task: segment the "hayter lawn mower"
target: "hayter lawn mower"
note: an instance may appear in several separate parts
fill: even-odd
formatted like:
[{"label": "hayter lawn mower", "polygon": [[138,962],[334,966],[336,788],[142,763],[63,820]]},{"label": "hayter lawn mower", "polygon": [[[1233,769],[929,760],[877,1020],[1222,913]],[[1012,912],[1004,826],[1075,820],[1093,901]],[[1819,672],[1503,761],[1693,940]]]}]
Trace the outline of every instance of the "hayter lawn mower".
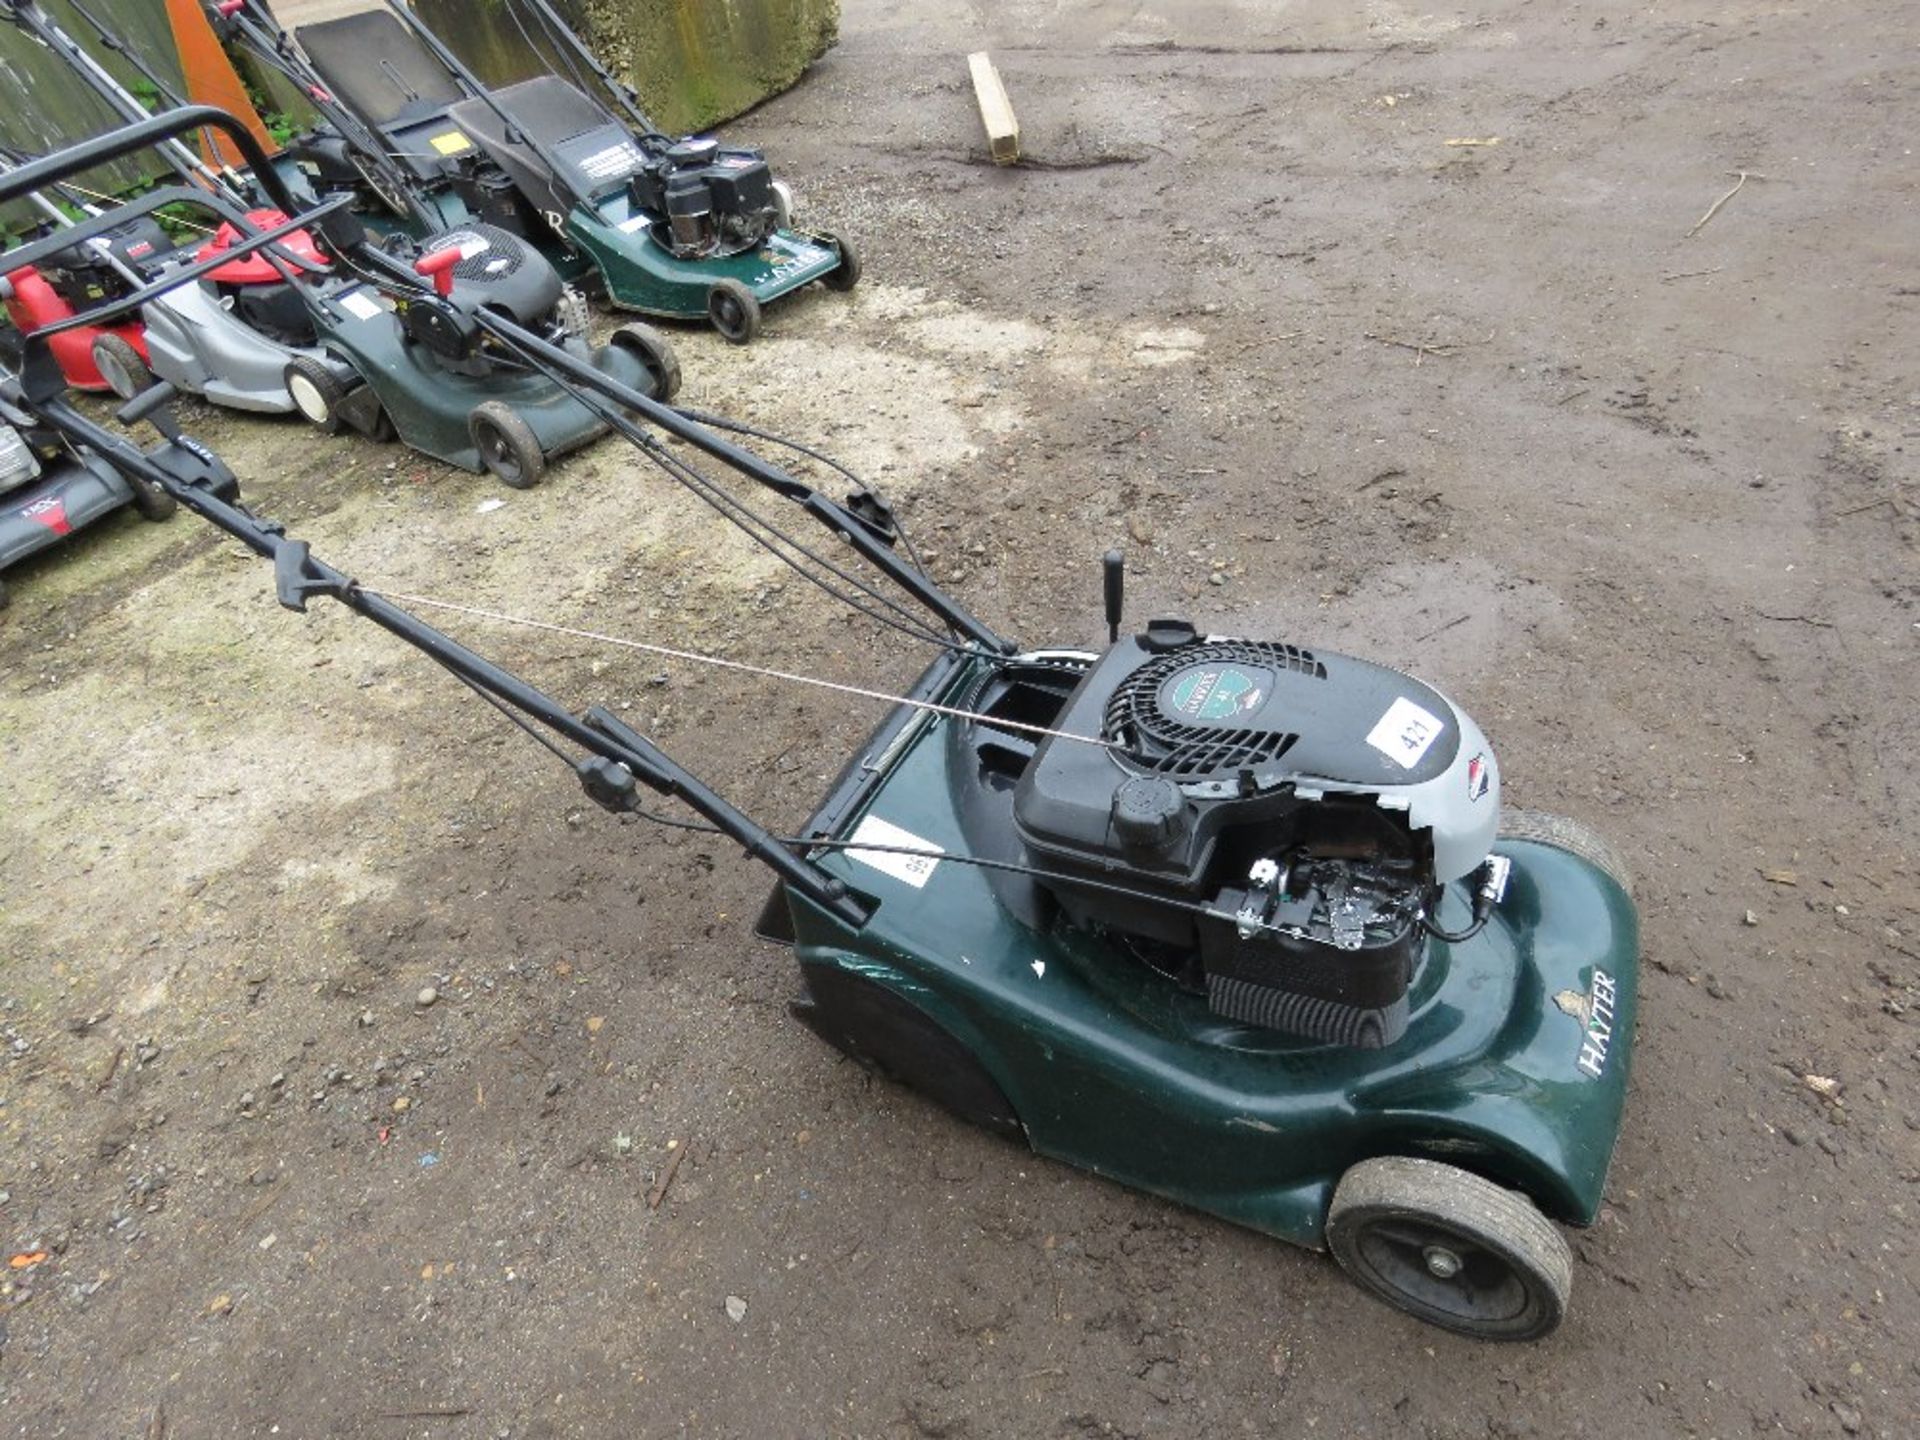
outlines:
[{"label": "hayter lawn mower", "polygon": [[758,333],[763,306],[817,279],[833,290],[852,289],[861,265],[851,245],[831,233],[792,229],[791,197],[757,150],[663,136],[640,108],[634,92],[606,70],[545,0],[507,0],[507,10],[538,56],[528,19],[572,78],[545,74],[495,90],[488,87],[404,4],[300,26],[289,39],[259,0],[210,0],[209,8],[223,34],[299,84],[327,114],[345,109],[356,124],[329,123],[295,148],[314,172],[348,185],[365,166],[349,161],[376,134],[384,161],[398,161],[428,204],[444,213],[449,194],[470,214],[552,249],[561,265],[585,257],[612,306],[670,318],[707,318],[727,340],[745,344]]},{"label": "hayter lawn mower", "polygon": [[[1597,1214],[1623,1111],[1637,994],[1638,923],[1623,868],[1603,841],[1573,821],[1501,810],[1499,769],[1483,734],[1435,689],[1371,663],[1287,643],[1208,636],[1184,621],[1156,620],[1123,639],[1119,557],[1108,558],[1105,648],[1020,648],[930,582],[884,505],[864,492],[841,504],[694,418],[618,381],[507,319],[487,317],[493,336],[592,406],[649,458],[817,585],[937,652],[904,696],[626,639],[626,648],[886,702],[889,711],[797,834],[781,836],[753,820],[605,707],[576,713],[417,617],[421,609],[563,631],[452,600],[385,593],[326,564],[281,528],[159,469],[66,401],[40,335],[30,338],[19,402],[272,561],[278,600],[293,610],[328,597],[419,649],[561,756],[590,798],[609,811],[726,835],[776,876],[759,932],[792,947],[802,981],[792,1013],[829,1043],[1035,1151],[1309,1247],[1329,1249],[1362,1287],[1420,1318],[1475,1337],[1520,1340],[1546,1335],[1566,1311],[1571,1254],[1554,1221],[1585,1226]],[[727,492],[662,436],[795,504],[847,544],[875,579],[829,563]],[[696,819],[655,814],[646,791],[683,804]]]}]

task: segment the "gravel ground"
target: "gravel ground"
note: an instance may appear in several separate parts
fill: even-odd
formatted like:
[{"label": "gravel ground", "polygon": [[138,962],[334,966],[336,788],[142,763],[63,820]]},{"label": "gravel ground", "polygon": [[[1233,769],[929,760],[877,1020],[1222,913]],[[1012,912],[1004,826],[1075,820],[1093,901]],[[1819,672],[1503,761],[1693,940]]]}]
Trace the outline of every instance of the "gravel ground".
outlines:
[{"label": "gravel ground", "polygon": [[[786,1017],[791,962],[747,937],[767,882],[728,846],[604,818],[544,755],[414,655],[336,610],[279,611],[263,567],[194,522],[115,521],[18,572],[0,643],[0,1239],[48,1259],[0,1278],[0,1431],[34,1437],[1171,1436],[1913,1436],[1920,1411],[1920,1088],[1920,771],[1920,542],[1915,22],[1906,3],[1486,3],[1431,13],[1393,3],[968,5],[847,0],[840,48],[731,133],[767,146],[813,218],[860,239],[868,282],[779,307],[747,351],[681,331],[689,398],[829,448],[886,489],[950,586],[995,625],[1034,643],[1097,637],[1100,551],[1127,549],[1134,614],[1189,612],[1208,628],[1344,649],[1415,669],[1471,709],[1501,749],[1510,802],[1572,814],[1608,833],[1640,876],[1647,965],[1632,1103],[1600,1223],[1578,1236],[1573,1315],[1544,1345],[1476,1347],[1381,1309],[1320,1258],[1024,1154],[845,1064]],[[816,598],[627,451],[605,444],[513,494],[392,450],[185,406],[186,420],[240,471],[250,500],[370,583],[892,688],[923,658]],[[794,824],[875,717],[862,705],[463,618],[453,628],[575,704],[611,703],[760,815]],[[987,167],[962,56],[992,46],[1024,126],[1027,167]]]}]

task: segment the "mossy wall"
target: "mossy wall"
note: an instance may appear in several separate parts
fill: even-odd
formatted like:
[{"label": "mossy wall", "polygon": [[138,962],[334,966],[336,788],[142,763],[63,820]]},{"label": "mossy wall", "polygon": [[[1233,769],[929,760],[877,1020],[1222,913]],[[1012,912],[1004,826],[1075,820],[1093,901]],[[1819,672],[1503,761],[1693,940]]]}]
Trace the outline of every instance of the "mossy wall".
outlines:
[{"label": "mossy wall", "polygon": [[[676,134],[702,131],[795,84],[808,65],[836,41],[840,0],[562,0],[558,7],[570,18],[601,60],[635,86],[647,111],[663,131]],[[527,44],[503,0],[416,0],[417,11],[484,77],[494,84],[522,78],[543,67],[528,59]]]}]

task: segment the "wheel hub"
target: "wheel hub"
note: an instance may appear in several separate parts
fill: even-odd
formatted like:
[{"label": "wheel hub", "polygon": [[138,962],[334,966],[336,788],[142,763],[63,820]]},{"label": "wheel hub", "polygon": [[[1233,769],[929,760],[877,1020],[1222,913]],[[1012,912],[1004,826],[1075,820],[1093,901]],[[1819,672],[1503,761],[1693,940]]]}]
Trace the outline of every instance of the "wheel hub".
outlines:
[{"label": "wheel hub", "polygon": [[1459,1274],[1463,1266],[1462,1258],[1452,1250],[1440,1245],[1428,1245],[1423,1251],[1423,1259],[1429,1273],[1439,1280],[1450,1280]]}]

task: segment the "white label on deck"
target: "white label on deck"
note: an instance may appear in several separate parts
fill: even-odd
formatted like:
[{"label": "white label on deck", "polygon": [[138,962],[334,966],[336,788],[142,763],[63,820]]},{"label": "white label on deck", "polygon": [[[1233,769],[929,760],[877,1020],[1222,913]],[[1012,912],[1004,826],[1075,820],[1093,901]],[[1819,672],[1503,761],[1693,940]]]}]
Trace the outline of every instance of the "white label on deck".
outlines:
[{"label": "white label on deck", "polygon": [[356,289],[345,293],[337,297],[339,305],[350,314],[362,320],[374,319],[382,313],[382,306],[363,290]]},{"label": "white label on deck", "polygon": [[[849,857],[902,881],[916,889],[923,888],[935,871],[943,848],[869,813],[863,818],[850,837],[854,841],[889,847],[887,851],[872,851],[850,848],[845,852]],[[900,849],[919,850],[925,854],[910,855],[891,852]]]},{"label": "white label on deck", "polygon": [[1445,728],[1443,721],[1404,697],[1398,697],[1365,738],[1368,744],[1405,769],[1413,769]]}]

